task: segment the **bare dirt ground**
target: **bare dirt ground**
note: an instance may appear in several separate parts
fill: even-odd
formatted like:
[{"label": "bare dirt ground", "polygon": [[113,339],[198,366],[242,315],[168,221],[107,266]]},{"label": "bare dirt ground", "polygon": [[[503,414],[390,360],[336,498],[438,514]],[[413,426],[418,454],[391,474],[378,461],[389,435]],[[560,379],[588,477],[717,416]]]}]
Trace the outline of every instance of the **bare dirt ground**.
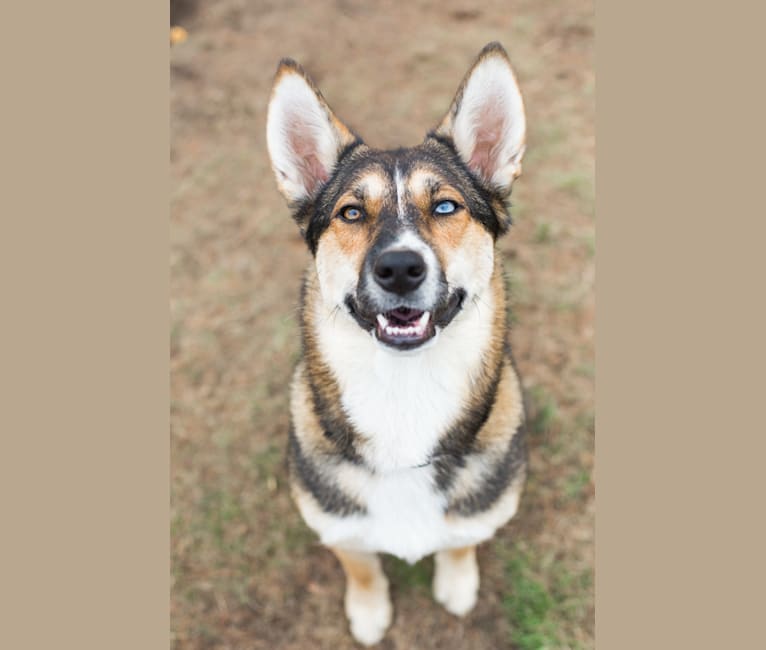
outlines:
[{"label": "bare dirt ground", "polygon": [[485,42],[499,39],[508,49],[525,98],[529,129],[524,175],[515,183],[512,209],[515,225],[498,246],[510,272],[514,324],[511,340],[531,405],[530,480],[517,517],[480,550],[482,585],[478,607],[463,621],[448,615],[430,596],[431,559],[412,567],[386,557],[395,608],[395,622],[380,647],[390,649],[593,648],[594,487],[592,482],[594,413],[594,148],[593,5],[589,0],[460,3],[419,0],[374,3],[349,0],[322,2],[219,0],[208,3],[171,3],[174,22],[188,29],[189,38],[171,49],[171,211],[172,643],[174,648],[266,649],[353,648],[342,610],[343,577],[339,566],[302,522],[288,495],[283,462],[288,420],[286,387],[299,349],[296,308],[301,272],[310,258],[275,187],[265,147],[265,113],[272,76],[279,58],[288,55],[304,63],[339,116],[374,146],[414,145],[442,115],[468,66]]}]

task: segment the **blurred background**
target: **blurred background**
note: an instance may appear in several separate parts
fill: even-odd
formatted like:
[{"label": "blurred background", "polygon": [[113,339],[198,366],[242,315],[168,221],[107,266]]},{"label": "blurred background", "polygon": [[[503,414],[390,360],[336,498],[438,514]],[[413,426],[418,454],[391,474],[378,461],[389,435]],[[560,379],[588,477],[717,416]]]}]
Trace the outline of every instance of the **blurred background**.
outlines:
[{"label": "blurred background", "polygon": [[333,556],[319,545],[290,500],[284,464],[288,420],[287,385],[299,352],[297,300],[302,271],[311,258],[274,183],[265,144],[265,115],[272,77],[280,58],[290,55],[306,67],[337,114],[372,146],[415,145],[444,113],[463,75],[485,43],[498,39],[508,50],[524,96],[529,130],[523,176],[514,184],[511,231],[498,245],[510,275],[513,322],[511,341],[530,404],[530,476],[518,515],[478,552],[482,583],[477,608],[463,621],[450,616],[430,598],[431,558],[411,567],[389,556],[383,560],[391,585],[396,618],[380,648],[403,649],[593,648],[594,484],[594,136],[593,5],[591,0],[485,0],[481,3],[417,0],[393,2],[331,1],[185,0],[171,3],[171,153],[171,441],[172,648],[269,649],[354,648],[343,613],[343,573]]}]

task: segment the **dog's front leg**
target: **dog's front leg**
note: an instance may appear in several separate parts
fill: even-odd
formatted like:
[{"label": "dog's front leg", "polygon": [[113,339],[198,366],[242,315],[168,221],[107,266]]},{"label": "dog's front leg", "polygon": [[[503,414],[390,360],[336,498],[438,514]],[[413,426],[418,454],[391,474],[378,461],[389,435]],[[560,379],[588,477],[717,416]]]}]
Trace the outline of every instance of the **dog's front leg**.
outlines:
[{"label": "dog's front leg", "polygon": [[388,581],[383,571],[379,557],[375,554],[344,550],[332,547],[333,553],[337,556],[346,574],[345,610],[349,620],[352,634],[356,640],[365,645],[372,645],[380,641],[391,622],[392,612]]},{"label": "dog's front leg", "polygon": [[453,614],[460,616],[467,614],[476,604],[479,584],[479,575],[475,545],[463,548],[440,551],[435,554],[435,571],[433,583],[434,598]]}]

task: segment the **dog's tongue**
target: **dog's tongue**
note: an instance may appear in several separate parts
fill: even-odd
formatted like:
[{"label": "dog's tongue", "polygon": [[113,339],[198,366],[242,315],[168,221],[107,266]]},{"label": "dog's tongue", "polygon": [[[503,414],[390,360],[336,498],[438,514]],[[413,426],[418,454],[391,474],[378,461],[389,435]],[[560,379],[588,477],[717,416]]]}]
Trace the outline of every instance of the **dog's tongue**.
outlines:
[{"label": "dog's tongue", "polygon": [[405,324],[417,320],[424,312],[405,307],[400,307],[390,311],[387,315]]}]

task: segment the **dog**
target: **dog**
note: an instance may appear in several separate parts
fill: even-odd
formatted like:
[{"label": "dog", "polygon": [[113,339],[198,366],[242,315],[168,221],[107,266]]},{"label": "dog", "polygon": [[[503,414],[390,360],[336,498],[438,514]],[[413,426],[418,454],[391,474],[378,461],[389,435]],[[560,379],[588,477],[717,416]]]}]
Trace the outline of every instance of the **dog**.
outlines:
[{"label": "dog", "polygon": [[434,598],[453,614],[462,617],[476,605],[479,584],[476,545],[489,538],[516,513],[526,475],[525,418],[521,385],[509,347],[506,285],[494,244],[511,226],[508,200],[512,183],[521,172],[526,126],[523,101],[506,52],[498,42],[486,45],[464,78],[445,116],[419,146],[382,151],[371,148],[338,119],[302,67],[289,58],[280,61],[268,106],[267,143],[275,177],[312,256],[301,290],[302,357],[291,380],[288,461],[291,493],[306,523],[337,557],[346,574],[345,610],[353,637],[365,646],[380,642],[392,620],[392,606],[378,553],[390,553],[411,563],[435,553]]}]

